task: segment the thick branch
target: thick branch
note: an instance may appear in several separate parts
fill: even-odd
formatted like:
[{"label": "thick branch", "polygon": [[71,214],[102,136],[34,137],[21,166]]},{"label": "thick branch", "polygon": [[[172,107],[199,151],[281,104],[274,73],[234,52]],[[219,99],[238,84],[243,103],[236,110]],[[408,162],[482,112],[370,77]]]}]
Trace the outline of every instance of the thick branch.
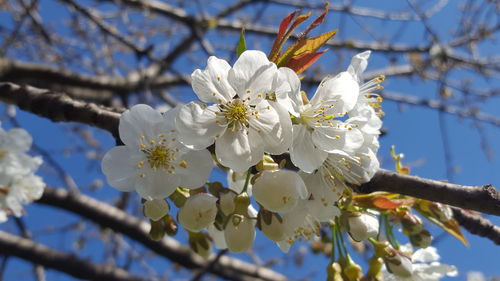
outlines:
[{"label": "thick branch", "polygon": [[455,184],[434,180],[421,178],[416,176],[404,175],[381,169],[375,175],[370,182],[363,184],[359,187],[359,191],[363,193],[370,193],[376,191],[384,191],[402,194],[446,204],[462,208],[500,216],[500,192],[490,185],[478,186],[467,186]]},{"label": "thick branch", "polygon": [[452,207],[453,213],[455,218],[459,223],[463,227],[473,234],[490,239],[494,244],[500,245],[500,227],[493,224],[488,220],[478,215],[474,215],[456,207]]},{"label": "thick branch", "polygon": [[30,262],[38,264],[63,272],[80,279],[107,281],[141,281],[146,280],[139,277],[131,275],[123,270],[109,266],[97,265],[83,260],[71,254],[64,253],[47,247],[28,239],[19,237],[2,231],[0,231],[0,253],[19,257]]},{"label": "thick branch", "polygon": [[69,95],[81,99],[88,99],[98,101],[103,101],[110,100],[114,94],[118,95],[125,94],[147,88],[151,90],[160,89],[175,85],[182,85],[187,84],[184,77],[174,77],[165,75],[152,77],[152,73],[132,73],[128,77],[108,76],[103,75],[97,76],[83,75],[66,70],[44,65],[23,62],[0,58],[0,81],[9,81],[20,84],[29,84],[36,87],[47,88],[56,91],[63,91]]},{"label": "thick branch", "polygon": [[206,269],[210,272],[224,278],[231,280],[287,280],[285,276],[266,268],[257,267],[251,264],[232,258],[225,256],[221,256],[218,261],[212,266],[208,266],[215,257],[206,260],[195,254],[175,240],[167,237],[160,241],[151,240],[148,233],[150,228],[149,224],[135,217],[131,216],[119,209],[84,195],[80,194],[73,194],[61,189],[46,188],[43,197],[37,202],[66,210],[72,212],[103,226],[111,229],[116,232],[121,233],[140,243],[154,252],[175,262],[187,268],[194,269]]},{"label": "thick branch", "polygon": [[27,86],[21,86],[7,82],[0,82],[0,100],[9,104],[15,104],[21,109],[49,119],[56,122],[62,121],[67,122],[69,121],[82,123],[90,125],[109,131],[113,136],[118,137],[118,127],[120,114],[96,105],[96,104],[79,101],[74,100],[64,94]]}]

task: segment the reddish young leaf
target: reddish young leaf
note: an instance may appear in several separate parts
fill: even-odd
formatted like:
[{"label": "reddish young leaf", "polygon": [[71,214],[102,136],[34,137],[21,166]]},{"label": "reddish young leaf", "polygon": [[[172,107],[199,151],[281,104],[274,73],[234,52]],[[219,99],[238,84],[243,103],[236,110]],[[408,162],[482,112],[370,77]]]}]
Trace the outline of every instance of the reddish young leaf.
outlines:
[{"label": "reddish young leaf", "polygon": [[295,28],[307,19],[309,18],[312,13],[313,12],[309,12],[309,13],[296,17],[294,21],[290,27],[281,38],[276,39],[280,41],[275,41],[276,45],[273,44],[273,45],[269,58],[270,61],[276,62],[279,55],[280,55],[283,44],[287,41],[290,36]]},{"label": "reddish young leaf", "polygon": [[411,199],[398,199],[392,200],[388,198],[384,197],[378,197],[373,200],[374,207],[375,206],[380,209],[394,209],[403,206],[408,206],[413,204],[415,200]]},{"label": "reddish young leaf", "polygon": [[324,54],[327,50],[325,50],[321,52],[308,52],[291,58],[285,66],[290,68],[296,72],[298,74],[302,73],[304,71],[312,65],[320,56]]},{"label": "reddish young leaf", "polygon": [[335,30],[320,35],[315,37],[301,40],[298,41],[288,48],[280,58],[278,59],[277,64],[278,66],[282,66],[286,65],[291,58],[295,56],[300,55],[307,52],[315,52],[322,46],[331,38],[335,35],[337,31]]},{"label": "reddish young leaf", "polygon": [[293,19],[299,11],[300,10],[295,10],[295,11],[291,13],[284,18],[280,24],[279,31],[277,36],[272,46],[271,51],[269,57],[271,57],[275,55],[275,54],[278,50],[278,46],[281,41],[282,43],[283,36],[288,27]]}]

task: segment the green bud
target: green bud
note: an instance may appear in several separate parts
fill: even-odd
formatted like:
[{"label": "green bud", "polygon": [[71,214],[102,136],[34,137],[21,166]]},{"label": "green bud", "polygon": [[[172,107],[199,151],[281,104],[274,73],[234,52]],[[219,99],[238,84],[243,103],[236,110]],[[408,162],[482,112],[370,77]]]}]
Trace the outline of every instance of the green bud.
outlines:
[{"label": "green bud", "polygon": [[411,244],[414,246],[418,247],[425,248],[431,245],[433,237],[432,236],[429,231],[425,230],[422,230],[420,233],[412,235],[409,236]]},{"label": "green bud", "polygon": [[151,219],[151,228],[149,234],[150,238],[153,240],[157,241],[161,240],[164,236],[165,234],[165,230],[163,226],[163,224],[161,220],[157,221],[152,221]]}]

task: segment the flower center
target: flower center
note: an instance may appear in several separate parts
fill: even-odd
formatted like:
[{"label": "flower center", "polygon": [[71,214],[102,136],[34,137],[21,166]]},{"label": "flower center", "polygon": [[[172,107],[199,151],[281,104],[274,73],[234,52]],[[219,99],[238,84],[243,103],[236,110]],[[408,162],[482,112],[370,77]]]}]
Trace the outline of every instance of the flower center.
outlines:
[{"label": "flower center", "polygon": [[[151,140],[146,144],[144,143],[140,144],[140,149],[145,155],[145,161],[140,160],[137,164],[137,169],[142,169],[146,161],[149,165],[151,169],[155,171],[159,169],[169,173],[173,173],[175,169],[175,163],[176,159],[175,154],[180,150],[177,148],[173,148],[167,145],[169,140],[165,134],[160,134],[157,141]],[[180,167],[186,168],[187,164],[184,160],[179,163]],[[144,172],[138,175],[143,178],[147,175]],[[141,140],[144,141],[146,140],[144,136],[141,136]],[[171,141],[177,141],[174,137]]]},{"label": "flower center", "polygon": [[220,105],[221,113],[227,121],[229,128],[233,129],[233,131],[242,129],[244,127],[248,127],[249,113],[250,109],[248,105],[245,104],[243,100],[239,99],[235,99],[226,103],[227,104]]},{"label": "flower center", "polygon": [[156,145],[151,149],[147,152],[147,157],[146,155],[147,160],[150,165],[151,168],[154,169],[164,168],[168,170],[170,167],[170,162],[175,159],[174,158],[174,153],[166,146],[162,144],[158,144],[160,145]]}]

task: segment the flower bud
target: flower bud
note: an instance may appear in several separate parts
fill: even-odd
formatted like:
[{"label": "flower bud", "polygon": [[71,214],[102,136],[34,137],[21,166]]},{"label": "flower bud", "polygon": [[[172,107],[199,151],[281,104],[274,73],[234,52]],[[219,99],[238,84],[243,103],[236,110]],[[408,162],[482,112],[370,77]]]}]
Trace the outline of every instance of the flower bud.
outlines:
[{"label": "flower bud", "polygon": [[396,249],[388,248],[389,254],[383,257],[387,270],[391,273],[403,277],[411,277],[413,271],[412,264],[410,258],[399,251],[395,250]]},{"label": "flower bud", "polygon": [[202,229],[207,227],[214,222],[217,214],[217,208],[216,204],[217,198],[210,194],[206,193],[200,193],[192,196],[188,198],[183,206],[179,209],[178,218],[179,223],[185,228],[190,231],[194,232],[198,232]]},{"label": "flower bud", "polygon": [[350,256],[351,255],[347,255],[346,264],[343,268],[343,272],[348,281],[356,281],[361,279],[362,275],[362,270],[360,266],[354,262]]},{"label": "flower bud", "polygon": [[178,230],[178,226],[177,223],[174,218],[170,215],[167,215],[163,217],[164,228],[167,235],[172,236],[176,235]]},{"label": "flower bud", "polygon": [[341,276],[342,269],[339,263],[333,262],[331,262],[327,267],[327,281],[343,281],[342,274]]},{"label": "flower bud", "polygon": [[384,262],[383,259],[377,256],[373,256],[369,261],[369,268],[367,273],[364,277],[363,280],[379,280],[381,274],[380,274],[382,266]]},{"label": "flower bud", "polygon": [[164,229],[162,221],[151,221],[151,228],[149,234],[149,235],[152,240],[158,241],[162,239],[164,237],[165,233],[165,229]]},{"label": "flower bud", "polygon": [[432,236],[429,231],[425,230],[422,230],[420,233],[411,235],[409,236],[411,244],[414,246],[424,248],[426,248],[431,245],[433,237]]},{"label": "flower bud", "polygon": [[208,234],[201,232],[192,232],[188,231],[189,237],[189,239],[188,239],[190,247],[194,252],[203,257],[206,258],[210,255],[211,251],[211,244],[212,240],[210,236]]},{"label": "flower bud", "polygon": [[241,252],[245,252],[249,250],[252,245],[255,238],[255,233],[254,222],[249,218],[245,216],[237,214],[233,214],[230,218],[226,227],[224,231],[224,235],[227,246],[231,252],[237,253]]},{"label": "flower bud", "polygon": [[417,216],[409,212],[406,212],[400,219],[402,225],[405,232],[410,235],[417,234],[421,232],[423,228],[423,223],[421,219]]},{"label": "flower bud", "polygon": [[306,187],[301,177],[297,173],[286,170],[278,170],[276,171],[264,171],[260,177],[256,180],[252,190],[254,198],[258,201],[257,202],[269,211],[285,213],[290,212],[297,204],[300,199],[306,199],[308,192]]},{"label": "flower bud", "polygon": [[374,216],[370,214],[364,213],[360,213],[344,212],[341,219],[344,225],[347,229],[352,239],[358,242],[365,240],[369,238],[375,238],[378,234],[379,224],[378,219]]},{"label": "flower bud", "polygon": [[430,212],[431,212],[434,217],[438,218],[439,221],[443,222],[447,222],[452,219],[453,219],[453,213],[450,207],[437,202],[431,202],[428,207]]},{"label": "flower bud", "polygon": [[144,203],[144,215],[154,221],[158,221],[159,220],[167,214],[169,210],[169,206],[167,202],[163,199],[155,199],[151,200],[146,200]]}]

